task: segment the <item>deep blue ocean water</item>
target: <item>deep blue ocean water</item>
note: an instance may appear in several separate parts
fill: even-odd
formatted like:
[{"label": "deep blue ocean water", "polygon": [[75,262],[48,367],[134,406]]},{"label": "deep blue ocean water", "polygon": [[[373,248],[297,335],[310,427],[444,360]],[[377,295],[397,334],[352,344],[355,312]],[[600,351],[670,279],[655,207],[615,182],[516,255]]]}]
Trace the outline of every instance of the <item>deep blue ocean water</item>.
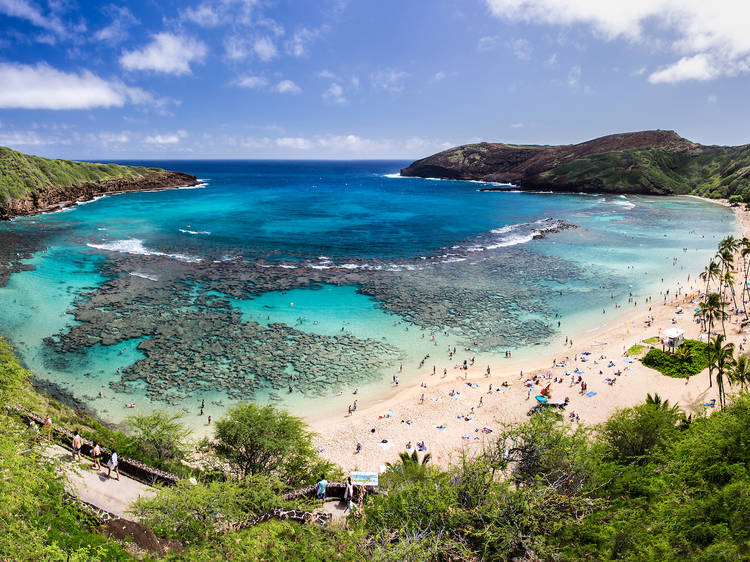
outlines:
[{"label": "deep blue ocean water", "polygon": [[[335,337],[345,332],[360,341],[378,341],[392,347],[387,363],[373,368],[366,354],[347,358],[343,371],[376,370],[360,381],[375,397],[400,364],[406,364],[404,377],[418,374],[417,361],[429,352],[427,366],[454,366],[464,355],[447,356],[452,346],[485,360],[510,348],[519,358],[532,354],[537,347],[601,324],[601,309],[660,292],[660,288],[699,270],[721,237],[736,231],[731,210],[695,199],[521,193],[509,187],[503,191],[483,192],[487,184],[397,177],[398,170],[409,162],[191,161],[126,162],[193,173],[205,182],[200,188],[110,196],[59,213],[17,219],[0,227],[43,237],[43,248],[27,261],[36,269],[13,274],[7,286],[0,289],[0,332],[15,344],[23,360],[44,379],[53,381],[109,419],[118,420],[133,409],[123,407],[134,402],[139,409],[165,405],[151,381],[130,380],[128,390],[113,385],[123,371],[152,354],[148,369],[161,370],[178,351],[174,337],[166,348],[137,348],[161,329],[153,318],[143,319],[143,334],[133,329],[133,317],[147,309],[162,318],[169,307],[202,312],[200,296],[226,300],[226,306],[240,314],[234,321],[268,327],[278,323],[302,333],[330,338],[309,343],[337,355]],[[328,395],[338,408],[337,393],[357,385],[355,375],[339,388],[313,365],[318,382],[299,380],[293,395],[285,392],[286,384],[265,376],[264,350],[227,344],[224,357],[215,350],[201,359],[208,378],[217,377],[236,351],[254,355],[242,368],[261,383],[245,398],[305,407]],[[113,302],[98,294],[101,313],[110,314],[104,323],[114,335],[65,353],[42,341],[51,336],[65,342],[71,329],[87,322],[72,315],[111,279],[119,279]],[[170,387],[169,404],[194,415],[194,404],[207,397],[216,415],[232,400],[209,380],[207,385]],[[159,293],[159,302],[147,304],[151,284],[169,279],[180,279]],[[286,367],[284,373],[305,372],[306,351]],[[326,275],[313,283],[285,283],[304,272]],[[207,340],[196,328],[185,329],[184,341]],[[165,306],[163,295],[173,286],[178,300]],[[184,364],[171,375],[170,385],[184,376]],[[261,291],[257,275],[268,270]]]}]

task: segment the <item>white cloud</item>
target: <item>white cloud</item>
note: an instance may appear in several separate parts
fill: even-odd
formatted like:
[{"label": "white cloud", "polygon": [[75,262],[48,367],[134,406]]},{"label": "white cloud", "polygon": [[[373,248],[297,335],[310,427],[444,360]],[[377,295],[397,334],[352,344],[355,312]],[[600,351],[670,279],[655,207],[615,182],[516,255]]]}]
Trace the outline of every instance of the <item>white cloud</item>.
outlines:
[{"label": "white cloud", "polygon": [[511,128],[522,128],[526,125],[522,122],[519,122],[511,124]]},{"label": "white cloud", "polygon": [[231,60],[241,60],[247,58],[252,52],[252,44],[244,37],[237,35],[233,35],[226,38],[224,42],[225,56]]},{"label": "white cloud", "polygon": [[106,7],[103,11],[111,23],[94,34],[94,38],[100,41],[104,41],[110,43],[118,43],[125,39],[128,35],[127,27],[140,23],[128,8],[112,5]]},{"label": "white cloud", "polygon": [[577,86],[580,80],[582,74],[582,70],[580,66],[576,65],[570,68],[568,73],[567,80],[568,85],[572,87]]},{"label": "white cloud", "polygon": [[707,98],[707,102],[711,104],[716,104],[718,100],[718,99],[717,95],[713,94],[710,94]]},{"label": "white cloud", "polygon": [[291,39],[287,44],[287,52],[296,57],[301,57],[309,55],[309,46],[320,36],[320,31],[306,28],[302,28],[295,32]]},{"label": "white cloud", "polygon": [[495,49],[497,45],[499,38],[495,36],[486,36],[479,39],[477,48],[481,51],[490,51]]},{"label": "white cloud", "polygon": [[709,80],[722,76],[730,76],[750,72],[750,35],[747,31],[747,23],[750,19],[750,3],[745,0],[725,0],[713,3],[702,0],[638,0],[622,1],[582,0],[485,0],[492,14],[506,20],[558,26],[583,25],[590,27],[594,34],[606,40],[623,39],[634,42],[650,41],[656,47],[665,46],[681,56],[678,60],[648,77],[651,83],[677,82],[687,80]]},{"label": "white cloud", "polygon": [[57,110],[74,109],[88,109],[98,107],[121,107],[127,103],[150,103],[154,98],[143,90],[126,86],[120,82],[105,80],[87,70],[76,73],[63,72],[43,63],[34,66],[18,64],[0,63],[0,108],[47,109]]},{"label": "white cloud", "polygon": [[326,79],[334,79],[334,80],[338,79],[335,74],[334,74],[330,71],[324,69],[318,73],[318,77]]},{"label": "white cloud", "polygon": [[195,7],[189,7],[182,14],[183,18],[203,27],[214,27],[218,25],[222,22],[222,15],[217,9],[217,7],[209,3],[204,2]]},{"label": "white cloud", "polygon": [[549,66],[554,66],[557,64],[558,60],[558,54],[555,52],[547,59],[546,64]]},{"label": "white cloud", "polygon": [[314,141],[306,138],[300,137],[282,137],[275,140],[276,145],[283,148],[291,148],[301,150],[307,150],[312,149],[315,145]]},{"label": "white cloud", "polygon": [[344,90],[342,86],[335,82],[324,92],[323,97],[325,99],[330,100],[336,103],[343,104],[348,101],[344,95]]},{"label": "white cloud", "polygon": [[404,87],[403,82],[404,78],[408,76],[406,72],[389,69],[387,70],[382,70],[370,74],[370,80],[373,87],[392,92],[398,92],[402,91]]},{"label": "white cloud", "polygon": [[114,132],[102,132],[97,135],[98,140],[106,144],[122,144],[130,142],[130,135],[126,132],[112,133]]},{"label": "white cloud", "polygon": [[271,39],[267,37],[262,37],[254,41],[253,50],[260,60],[267,62],[278,56],[278,52],[275,45]]},{"label": "white cloud", "polygon": [[0,146],[16,147],[29,146],[36,146],[50,144],[50,142],[42,138],[35,131],[12,131],[8,132],[0,132]]},{"label": "white cloud", "polygon": [[144,139],[146,143],[153,144],[162,145],[177,144],[183,139],[187,137],[187,132],[183,130],[180,130],[175,133],[157,134],[152,136],[148,136]]},{"label": "white cloud", "polygon": [[38,6],[27,0],[0,0],[0,13],[12,17],[24,19],[36,26],[59,35],[66,35],[66,30],[64,24],[55,15],[46,15],[41,12]]},{"label": "white cloud", "polygon": [[447,76],[447,74],[445,72],[439,71],[433,76],[433,81],[440,81],[446,78]]},{"label": "white cloud", "polygon": [[121,65],[128,70],[149,70],[177,75],[191,74],[190,63],[195,62],[201,62],[207,53],[207,49],[204,43],[196,39],[176,35],[166,32],[162,32],[153,36],[152,42],[140,49],[123,53],[120,59]]},{"label": "white cloud", "polygon": [[675,63],[661,70],[651,73],[648,78],[648,81],[654,84],[679,82],[689,80],[707,81],[716,77],[720,74],[720,70],[713,65],[713,62],[709,56],[704,54],[698,54],[691,57],[684,57]]},{"label": "white cloud", "polygon": [[275,91],[279,93],[284,93],[297,94],[301,92],[301,88],[296,84],[292,81],[287,79],[279,82],[274,88]]},{"label": "white cloud", "polygon": [[511,45],[514,54],[517,59],[522,60],[528,60],[531,58],[532,48],[530,44],[527,40],[521,38],[513,41]]},{"label": "white cloud", "polygon": [[637,76],[642,76],[646,71],[647,70],[645,66],[639,68],[634,71],[633,71],[632,75]]},{"label": "white cloud", "polygon": [[269,83],[267,79],[261,76],[247,76],[238,80],[236,83],[239,86],[250,89],[262,89],[266,87]]}]

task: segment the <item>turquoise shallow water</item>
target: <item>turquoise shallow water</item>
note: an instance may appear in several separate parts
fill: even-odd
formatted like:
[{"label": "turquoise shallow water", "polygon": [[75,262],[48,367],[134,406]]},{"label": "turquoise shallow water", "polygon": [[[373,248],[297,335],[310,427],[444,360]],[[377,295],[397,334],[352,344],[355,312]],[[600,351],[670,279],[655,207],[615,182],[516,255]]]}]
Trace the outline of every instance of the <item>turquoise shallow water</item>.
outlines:
[{"label": "turquoise shallow water", "polygon": [[[0,332],[12,341],[28,366],[115,422],[131,411],[166,405],[186,410],[193,425],[202,425],[196,406],[203,399],[216,417],[234,399],[272,400],[305,414],[342,406],[356,387],[363,399],[375,399],[404,364],[403,378],[475,357],[484,364],[511,348],[515,357],[533,356],[541,345],[599,325],[603,308],[626,302],[629,293],[641,298],[700,268],[722,237],[736,230],[730,209],[689,198],[652,198],[479,191],[483,184],[392,177],[405,162],[241,162],[197,161],[147,163],[193,173],[206,180],[202,188],[112,196],[60,213],[20,219],[0,226],[0,232],[21,232],[38,241],[38,251],[26,261],[35,269],[14,273],[0,292]],[[283,359],[272,351],[282,345]]]}]

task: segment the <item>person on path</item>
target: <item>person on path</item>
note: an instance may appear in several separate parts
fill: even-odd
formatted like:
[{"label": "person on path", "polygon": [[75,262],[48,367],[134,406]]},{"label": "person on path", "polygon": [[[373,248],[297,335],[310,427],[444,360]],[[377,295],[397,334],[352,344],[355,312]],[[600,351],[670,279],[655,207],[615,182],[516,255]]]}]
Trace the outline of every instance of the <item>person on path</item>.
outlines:
[{"label": "person on path", "polygon": [[349,510],[353,504],[353,484],[350,475],[347,479],[345,492],[344,499],[347,505],[347,510]]},{"label": "person on path", "polygon": [[315,487],[316,495],[317,499],[322,500],[326,500],[326,489],[328,482],[325,478],[325,474],[321,474],[320,480],[316,483]]},{"label": "person on path", "polygon": [[48,416],[44,421],[43,429],[47,432],[48,442],[51,442],[52,426],[52,421],[51,417]]},{"label": "person on path", "polygon": [[93,463],[92,468],[96,469],[97,471],[101,470],[101,465],[100,461],[101,457],[101,450],[99,444],[95,443],[92,449],[92,453]]},{"label": "person on path", "polygon": [[107,477],[109,478],[113,469],[117,476],[116,480],[120,481],[119,468],[119,463],[117,454],[114,450],[107,464],[108,468],[108,472]]},{"label": "person on path", "polygon": [[79,462],[82,461],[81,452],[82,444],[82,440],[80,435],[76,432],[72,440],[73,456],[73,460],[75,460],[77,455]]}]

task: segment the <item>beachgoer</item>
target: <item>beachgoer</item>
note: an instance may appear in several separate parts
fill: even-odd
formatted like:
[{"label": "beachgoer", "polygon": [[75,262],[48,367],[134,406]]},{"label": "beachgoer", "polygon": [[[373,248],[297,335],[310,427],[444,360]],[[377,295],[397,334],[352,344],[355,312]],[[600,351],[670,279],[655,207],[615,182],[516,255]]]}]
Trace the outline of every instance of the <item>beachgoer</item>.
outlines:
[{"label": "beachgoer", "polygon": [[72,440],[73,456],[74,461],[77,455],[79,461],[82,460],[81,456],[82,440],[80,435],[76,432]]},{"label": "beachgoer", "polygon": [[352,407],[350,404],[348,407],[348,414],[346,415],[351,416],[352,414]]},{"label": "beachgoer", "polygon": [[116,480],[120,481],[119,468],[119,464],[118,457],[117,453],[113,451],[111,456],[107,464],[108,468],[108,472],[107,477],[109,478],[111,474],[112,470],[114,470],[117,476]]},{"label": "beachgoer", "polygon": [[325,478],[325,474],[321,474],[320,480],[316,483],[315,487],[316,495],[317,499],[322,500],[326,500],[326,488],[329,482]]},{"label": "beachgoer", "polygon": [[95,443],[92,449],[92,456],[94,464],[91,466],[97,470],[101,470],[100,457],[101,459],[101,450],[99,444]]},{"label": "beachgoer", "polygon": [[210,425],[212,420],[212,418],[209,414],[208,419],[208,425]]},{"label": "beachgoer", "polygon": [[355,450],[355,454],[357,454],[361,452],[362,448],[362,444],[359,442],[357,442]]}]

